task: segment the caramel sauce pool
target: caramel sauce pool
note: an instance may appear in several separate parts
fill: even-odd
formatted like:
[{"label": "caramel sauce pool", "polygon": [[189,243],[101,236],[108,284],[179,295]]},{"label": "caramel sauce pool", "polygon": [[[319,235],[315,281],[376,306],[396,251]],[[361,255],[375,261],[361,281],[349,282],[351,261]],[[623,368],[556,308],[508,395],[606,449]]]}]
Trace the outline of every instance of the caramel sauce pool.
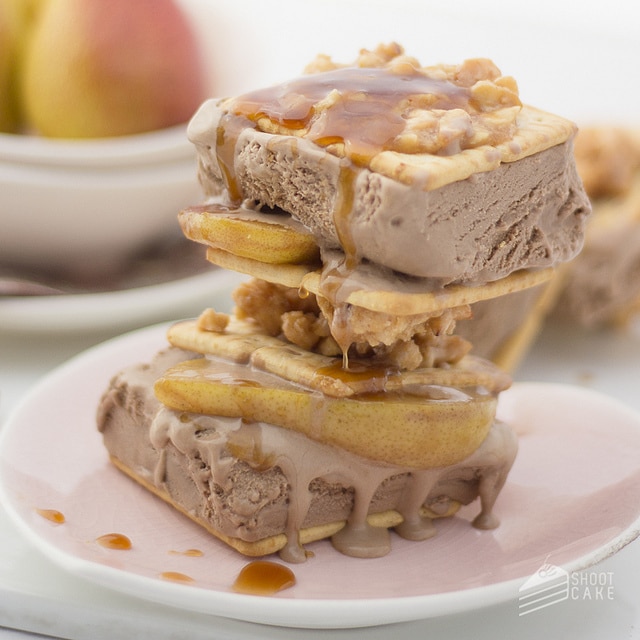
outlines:
[{"label": "caramel sauce pool", "polygon": [[257,560],[251,562],[243,567],[233,585],[233,590],[237,592],[252,595],[260,595],[265,596],[272,595],[280,591],[294,586],[296,582],[295,576],[289,568],[281,564],[275,562],[262,560]]},{"label": "caramel sauce pool", "polygon": [[128,550],[132,548],[131,540],[125,535],[118,533],[109,533],[101,536],[96,539],[97,543],[106,548],[116,550]]},{"label": "caramel sauce pool", "polygon": [[364,166],[372,156],[383,150],[392,148],[394,140],[405,128],[405,120],[398,111],[399,106],[411,102],[412,96],[433,95],[431,107],[438,109],[469,108],[471,92],[448,81],[430,77],[415,68],[402,73],[380,68],[347,67],[303,76],[281,85],[247,93],[236,100],[233,107],[236,114],[254,122],[264,117],[293,129],[302,129],[311,124],[315,113],[315,105],[337,90],[339,96],[318,122],[312,124],[309,138],[321,147],[344,142],[346,154],[356,165]]},{"label": "caramel sauce pool", "polygon": [[57,510],[51,509],[36,509],[36,513],[47,520],[55,524],[63,524],[66,520],[64,514]]}]

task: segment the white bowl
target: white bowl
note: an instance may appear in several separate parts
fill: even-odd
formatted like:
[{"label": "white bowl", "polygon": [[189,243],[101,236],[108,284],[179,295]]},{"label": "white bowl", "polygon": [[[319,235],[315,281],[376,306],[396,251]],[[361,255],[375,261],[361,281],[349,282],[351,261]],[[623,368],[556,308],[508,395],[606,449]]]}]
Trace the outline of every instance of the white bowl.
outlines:
[{"label": "white bowl", "polygon": [[177,218],[178,210],[203,198],[197,181],[195,151],[186,136],[186,125],[154,132],[108,139],[82,140],[59,140],[27,135],[0,134],[0,264],[65,272],[78,271],[98,273],[112,269],[145,247],[180,234]]}]

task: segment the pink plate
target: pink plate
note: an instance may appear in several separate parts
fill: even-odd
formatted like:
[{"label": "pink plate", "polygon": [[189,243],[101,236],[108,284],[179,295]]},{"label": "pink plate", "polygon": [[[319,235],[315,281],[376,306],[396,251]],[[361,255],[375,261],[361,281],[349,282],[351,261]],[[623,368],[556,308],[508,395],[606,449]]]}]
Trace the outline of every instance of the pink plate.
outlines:
[{"label": "pink plate", "polygon": [[[365,560],[342,557],[325,541],[310,546],[315,555],[303,565],[292,565],[297,585],[271,597],[243,595],[231,591],[232,582],[247,561],[111,467],[95,426],[96,404],[110,377],[122,366],[147,359],[164,344],[164,327],[153,327],[112,340],[78,356],[46,378],[26,398],[2,430],[0,444],[0,485],[2,502],[21,531],[52,560],[74,574],[122,592],[183,609],[261,623],[294,627],[333,628],[361,627],[445,615],[512,600],[516,612],[518,592],[542,565],[555,565],[571,572],[585,568],[616,552],[640,533],[640,417],[618,402],[578,387],[550,384],[518,383],[500,398],[499,416],[513,425],[521,438],[518,458],[495,510],[503,524],[495,531],[477,531],[468,524],[478,507],[472,504],[450,520],[437,523],[438,536],[423,542],[408,542],[394,536],[392,553],[381,559]],[[106,549],[95,541],[106,533],[124,533],[134,544],[129,551]],[[38,514],[39,509],[54,509],[64,514],[65,523],[56,524]],[[164,572],[179,572],[194,580],[188,584],[162,579]],[[196,548],[201,555],[183,553]]]}]

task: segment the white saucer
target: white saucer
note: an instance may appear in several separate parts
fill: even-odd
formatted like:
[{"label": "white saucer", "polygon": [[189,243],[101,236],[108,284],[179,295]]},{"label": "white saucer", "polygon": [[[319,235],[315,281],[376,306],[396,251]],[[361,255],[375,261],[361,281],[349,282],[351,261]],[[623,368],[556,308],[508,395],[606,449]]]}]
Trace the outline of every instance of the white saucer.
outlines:
[{"label": "white saucer", "polygon": [[[466,611],[512,600],[516,615],[518,595],[542,565],[554,565],[568,572],[585,568],[616,552],[640,532],[640,417],[623,405],[599,394],[569,385],[518,383],[501,397],[498,415],[512,424],[521,438],[518,458],[495,510],[503,523],[496,531],[477,531],[468,524],[478,505],[467,506],[457,517],[437,524],[439,536],[421,543],[407,542],[394,536],[392,553],[382,559],[364,560],[342,557],[326,541],[312,545],[315,556],[304,564],[292,566],[298,584],[272,597],[246,596],[230,591],[234,578],[247,561],[111,467],[95,426],[96,404],[110,377],[122,366],[149,358],[164,343],[164,326],[131,333],[85,352],[50,375],[29,394],[2,430],[0,445],[0,494],[8,513],[29,540],[52,560],[71,573],[120,592],[189,611],[288,627],[347,628],[421,619]],[[113,532],[125,534],[134,542],[130,551],[107,550],[95,542],[100,535]],[[38,515],[36,509],[55,509],[65,514],[66,522],[58,526]],[[189,585],[163,580],[158,576],[165,571],[182,572],[195,580]],[[178,553],[188,549],[203,551],[199,558]]]},{"label": "white saucer", "polygon": [[214,296],[218,297],[221,291],[230,291],[242,278],[233,272],[213,268],[200,274],[148,286],[105,292],[62,295],[16,297],[0,298],[0,325],[3,331],[22,332],[78,332],[107,331],[112,335],[127,330],[163,321],[196,315],[207,305]]}]

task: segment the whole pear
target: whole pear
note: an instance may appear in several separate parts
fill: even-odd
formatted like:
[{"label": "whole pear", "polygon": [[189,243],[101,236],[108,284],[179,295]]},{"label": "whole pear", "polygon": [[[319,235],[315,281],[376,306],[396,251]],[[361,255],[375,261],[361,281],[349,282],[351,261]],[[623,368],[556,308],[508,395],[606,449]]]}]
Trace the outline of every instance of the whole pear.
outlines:
[{"label": "whole pear", "polygon": [[94,138],[126,135],[164,128],[187,121],[204,98],[205,88],[203,65],[195,37],[183,13],[173,0],[47,0],[34,28],[22,75],[22,95],[26,117],[35,132],[45,136],[63,138]]},{"label": "whole pear", "polygon": [[23,109],[21,103],[19,87],[24,54],[29,44],[33,26],[36,20],[44,0],[0,0],[0,132],[11,133],[20,133],[25,126]]},{"label": "whole pear", "polygon": [[20,129],[20,112],[18,95],[15,89],[17,78],[17,68],[21,35],[21,26],[19,6],[12,0],[0,0],[0,132],[15,133]]}]

